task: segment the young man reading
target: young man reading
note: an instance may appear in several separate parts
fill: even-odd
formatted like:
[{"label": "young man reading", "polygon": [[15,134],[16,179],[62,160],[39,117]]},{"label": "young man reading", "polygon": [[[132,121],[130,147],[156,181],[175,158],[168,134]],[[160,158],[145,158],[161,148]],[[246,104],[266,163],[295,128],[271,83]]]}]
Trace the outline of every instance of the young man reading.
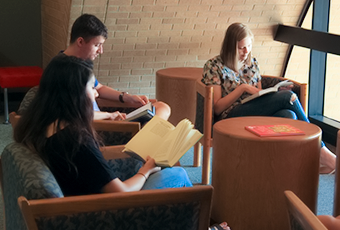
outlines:
[{"label": "young man reading", "polygon": [[[103,53],[103,44],[107,38],[107,28],[96,16],[88,14],[84,14],[77,18],[72,27],[71,33],[70,44],[65,51],[59,54],[60,55],[74,56],[85,60],[89,59],[94,61],[98,55]],[[142,95],[133,95],[126,92],[120,92],[109,87],[101,84],[95,79],[95,89],[97,90],[99,98],[126,103],[133,104],[137,108],[149,102],[148,96]],[[99,111],[98,105],[94,105],[95,112],[94,119],[103,119],[124,120],[127,115],[117,111],[112,113],[103,112]],[[155,108],[156,114],[166,120],[169,118],[171,110],[167,104],[163,102],[156,102],[152,104]]]}]

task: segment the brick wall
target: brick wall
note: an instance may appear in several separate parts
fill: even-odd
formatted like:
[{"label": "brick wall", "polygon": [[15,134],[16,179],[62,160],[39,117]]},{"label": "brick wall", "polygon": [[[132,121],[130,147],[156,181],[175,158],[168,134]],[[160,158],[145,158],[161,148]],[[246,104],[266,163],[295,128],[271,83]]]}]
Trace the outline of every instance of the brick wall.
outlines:
[{"label": "brick wall", "polygon": [[[81,13],[89,13],[94,14],[104,22],[109,30],[109,36],[104,46],[104,53],[96,61],[96,74],[100,82],[116,89],[136,94],[145,94],[153,98],[155,93],[155,74],[158,69],[170,67],[202,67],[206,60],[218,54],[226,28],[233,22],[242,22],[248,25],[255,35],[255,42],[253,46],[253,53],[259,60],[262,74],[281,75],[283,61],[288,45],[273,41],[273,26],[280,22],[289,25],[295,25],[306,0],[154,0],[73,0],[71,6],[63,0],[54,1],[48,0],[43,0],[45,20],[48,14],[59,23],[52,26],[49,22],[49,34],[44,37],[49,41],[44,43],[44,57],[45,63],[60,50],[64,48],[69,36],[65,34],[66,25],[70,26]],[[59,33],[58,42],[54,42],[55,36],[51,36],[51,32]]]}]

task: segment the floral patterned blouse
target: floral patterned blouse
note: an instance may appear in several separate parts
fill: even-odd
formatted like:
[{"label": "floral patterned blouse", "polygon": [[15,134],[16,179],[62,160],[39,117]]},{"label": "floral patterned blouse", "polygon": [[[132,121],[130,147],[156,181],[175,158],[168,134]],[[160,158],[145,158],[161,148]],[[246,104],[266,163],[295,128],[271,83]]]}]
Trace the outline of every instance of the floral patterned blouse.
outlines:
[{"label": "floral patterned blouse", "polygon": [[[248,84],[257,87],[257,83],[261,81],[261,79],[258,62],[255,58],[252,58],[250,66],[245,65],[237,72],[236,72],[224,65],[222,60],[219,55],[205,62],[203,73],[203,77],[202,82],[207,85],[221,85],[222,91],[222,97],[226,96],[231,92],[237,87],[242,84]],[[241,97],[237,99],[234,103],[219,115],[219,118],[222,119],[226,118],[229,112],[237,105],[241,103],[240,101],[247,97],[251,95],[245,92]]]}]

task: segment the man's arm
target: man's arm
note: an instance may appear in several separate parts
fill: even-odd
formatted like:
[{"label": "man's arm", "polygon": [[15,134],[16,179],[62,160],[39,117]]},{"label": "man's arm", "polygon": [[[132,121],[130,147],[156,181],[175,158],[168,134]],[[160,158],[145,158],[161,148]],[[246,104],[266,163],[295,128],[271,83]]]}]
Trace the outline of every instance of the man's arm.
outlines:
[{"label": "man's arm", "polygon": [[122,93],[120,92],[102,84],[98,83],[98,86],[97,84],[96,89],[99,95],[99,98],[106,99],[114,101],[119,101],[119,95]]},{"label": "man's arm", "polygon": [[[96,87],[96,89],[99,95],[99,98],[115,101],[119,101],[119,95],[122,93],[120,92],[102,84],[98,83],[98,84]],[[124,102],[125,102],[137,105],[136,106],[136,107],[140,107],[140,106],[144,105],[149,102],[149,99],[144,95],[139,96],[137,95],[124,94],[123,98]]]}]

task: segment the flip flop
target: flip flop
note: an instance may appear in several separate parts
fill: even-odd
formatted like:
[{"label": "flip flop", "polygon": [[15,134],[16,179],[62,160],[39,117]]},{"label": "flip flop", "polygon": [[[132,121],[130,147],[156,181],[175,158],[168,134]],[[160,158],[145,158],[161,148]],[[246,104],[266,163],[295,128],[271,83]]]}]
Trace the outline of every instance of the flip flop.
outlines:
[{"label": "flip flop", "polygon": [[231,230],[231,229],[226,222],[223,222],[219,224],[215,224],[209,227],[209,230]]}]

